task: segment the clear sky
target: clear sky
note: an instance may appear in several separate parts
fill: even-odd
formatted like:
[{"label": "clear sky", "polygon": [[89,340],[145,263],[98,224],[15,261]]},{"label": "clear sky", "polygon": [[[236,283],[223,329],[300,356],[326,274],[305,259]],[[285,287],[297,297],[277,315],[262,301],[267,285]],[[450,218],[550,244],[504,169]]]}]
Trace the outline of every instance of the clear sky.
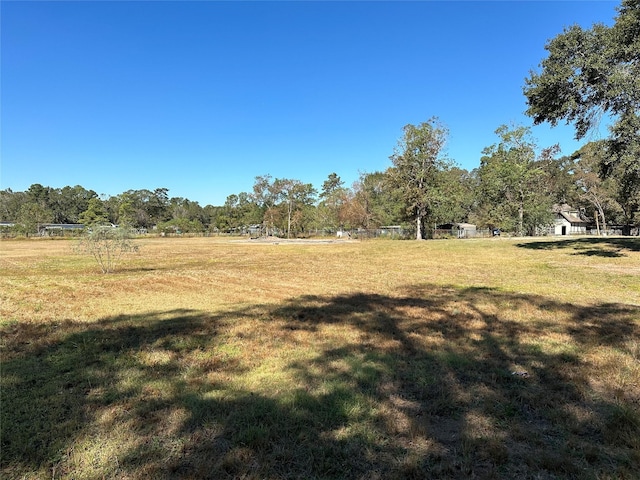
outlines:
[{"label": "clear sky", "polygon": [[[78,185],[108,196],[132,189],[169,188],[169,196],[184,197],[204,205],[222,205],[228,195],[251,190],[256,175],[298,179],[318,187],[334,171],[349,185],[362,173],[386,169],[403,127],[437,116],[450,130],[447,155],[468,170],[478,167],[482,149],[498,142],[494,132],[501,124],[533,125],[525,115],[524,79],[545,56],[544,44],[570,25],[612,24],[619,1],[334,2],[95,1],[39,2],[1,1],[1,142],[0,189],[23,191],[35,183],[56,188]],[[573,127],[534,127],[533,134],[542,148],[560,142],[563,154],[570,154],[581,145],[573,141]]]}]

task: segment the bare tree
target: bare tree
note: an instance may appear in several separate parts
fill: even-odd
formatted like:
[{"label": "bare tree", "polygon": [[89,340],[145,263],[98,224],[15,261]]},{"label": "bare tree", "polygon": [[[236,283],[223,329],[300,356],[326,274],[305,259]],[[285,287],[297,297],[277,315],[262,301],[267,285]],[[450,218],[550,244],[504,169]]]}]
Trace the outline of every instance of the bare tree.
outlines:
[{"label": "bare tree", "polygon": [[95,226],[88,229],[80,239],[76,247],[78,252],[91,255],[96,261],[104,274],[110,273],[114,272],[122,257],[126,254],[138,251],[138,246],[134,244],[128,229],[108,226]]}]

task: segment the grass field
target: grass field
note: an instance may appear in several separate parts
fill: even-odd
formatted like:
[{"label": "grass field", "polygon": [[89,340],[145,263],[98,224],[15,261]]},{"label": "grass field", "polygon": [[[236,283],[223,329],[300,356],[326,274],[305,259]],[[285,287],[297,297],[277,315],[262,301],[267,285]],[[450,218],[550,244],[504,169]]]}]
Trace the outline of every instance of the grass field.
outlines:
[{"label": "grass field", "polygon": [[1,422],[1,478],[6,479],[225,479],[337,478],[360,479],[458,478],[603,479],[640,478],[640,240],[631,238],[515,239],[301,243],[159,238],[139,240],[140,252],[127,258],[117,273],[104,276],[92,259],[75,254],[69,241],[6,241],[0,243]]}]

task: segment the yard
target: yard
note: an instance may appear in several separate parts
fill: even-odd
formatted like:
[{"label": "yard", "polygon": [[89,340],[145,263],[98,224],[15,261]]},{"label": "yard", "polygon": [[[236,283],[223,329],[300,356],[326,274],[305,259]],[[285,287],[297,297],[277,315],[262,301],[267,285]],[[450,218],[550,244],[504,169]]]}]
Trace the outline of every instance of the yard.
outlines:
[{"label": "yard", "polygon": [[139,239],[140,252],[127,258],[118,272],[104,276],[91,258],[76,255],[69,240],[3,241],[0,245],[1,423],[1,478],[94,479],[246,478],[250,479],[561,478],[600,479],[636,478],[640,469],[640,240],[631,238],[499,239],[417,241],[247,242],[201,238]]}]

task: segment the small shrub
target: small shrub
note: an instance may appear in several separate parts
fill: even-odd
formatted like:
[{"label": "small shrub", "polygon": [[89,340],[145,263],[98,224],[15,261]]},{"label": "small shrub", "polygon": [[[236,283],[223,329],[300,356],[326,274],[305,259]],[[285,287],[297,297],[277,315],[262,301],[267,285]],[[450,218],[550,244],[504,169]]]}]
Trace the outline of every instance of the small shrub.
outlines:
[{"label": "small shrub", "polygon": [[81,253],[90,254],[96,261],[100,267],[103,273],[111,273],[115,271],[117,265],[125,254],[138,251],[138,246],[133,243],[129,229],[104,226],[99,226],[87,230],[80,239],[77,245],[77,250]]}]

